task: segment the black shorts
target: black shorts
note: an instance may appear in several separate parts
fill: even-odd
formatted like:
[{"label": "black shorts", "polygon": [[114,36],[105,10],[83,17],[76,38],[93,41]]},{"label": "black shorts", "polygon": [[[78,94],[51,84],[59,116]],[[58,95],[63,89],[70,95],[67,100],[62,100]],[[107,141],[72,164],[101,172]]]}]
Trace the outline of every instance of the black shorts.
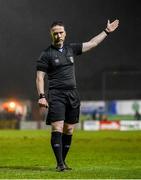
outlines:
[{"label": "black shorts", "polygon": [[71,124],[74,124],[79,122],[80,102],[80,100],[78,92],[76,89],[70,90],[54,89],[50,89],[52,90],[49,90],[48,100],[49,106],[48,113],[46,121],[46,124],[50,125],[52,122],[59,121],[63,120],[65,123]]}]

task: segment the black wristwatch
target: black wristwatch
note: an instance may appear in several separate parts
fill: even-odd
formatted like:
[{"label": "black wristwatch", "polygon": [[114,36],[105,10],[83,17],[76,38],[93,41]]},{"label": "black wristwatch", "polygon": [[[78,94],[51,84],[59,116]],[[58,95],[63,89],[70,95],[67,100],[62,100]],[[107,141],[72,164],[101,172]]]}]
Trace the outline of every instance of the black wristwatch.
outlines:
[{"label": "black wristwatch", "polygon": [[108,36],[110,33],[111,32],[108,32],[105,28],[104,31]]},{"label": "black wristwatch", "polygon": [[39,99],[46,98],[46,95],[44,93],[40,93],[39,95]]}]

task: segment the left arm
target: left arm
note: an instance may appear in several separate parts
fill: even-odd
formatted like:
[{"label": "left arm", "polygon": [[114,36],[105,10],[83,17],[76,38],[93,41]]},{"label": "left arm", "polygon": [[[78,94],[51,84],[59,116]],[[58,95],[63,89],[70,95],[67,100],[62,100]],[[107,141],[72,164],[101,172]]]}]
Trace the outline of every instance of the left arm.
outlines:
[{"label": "left arm", "polygon": [[84,42],[82,45],[82,52],[85,52],[91,50],[93,48],[94,48],[99,44],[106,38],[108,34],[116,30],[119,24],[119,20],[116,20],[111,23],[110,22],[109,20],[108,20],[106,29],[96,36],[92,38],[92,39],[87,42]]}]

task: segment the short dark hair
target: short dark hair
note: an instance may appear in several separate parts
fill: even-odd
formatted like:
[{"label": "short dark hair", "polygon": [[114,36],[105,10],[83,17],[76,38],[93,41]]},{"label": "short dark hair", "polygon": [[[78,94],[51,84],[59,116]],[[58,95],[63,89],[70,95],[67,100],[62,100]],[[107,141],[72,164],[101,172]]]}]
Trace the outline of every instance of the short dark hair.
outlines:
[{"label": "short dark hair", "polygon": [[65,25],[64,25],[63,21],[55,21],[51,24],[50,29],[54,27],[55,26],[60,25],[58,26],[63,26],[65,29]]}]

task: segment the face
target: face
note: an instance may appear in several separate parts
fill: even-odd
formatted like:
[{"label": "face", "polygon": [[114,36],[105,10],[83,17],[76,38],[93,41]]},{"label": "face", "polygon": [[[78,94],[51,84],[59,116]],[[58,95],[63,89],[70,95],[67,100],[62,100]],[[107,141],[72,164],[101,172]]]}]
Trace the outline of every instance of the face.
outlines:
[{"label": "face", "polygon": [[55,25],[57,26],[52,27],[51,30],[51,34],[53,45],[55,45],[57,47],[62,47],[65,40],[66,34],[65,30],[63,26]]}]

